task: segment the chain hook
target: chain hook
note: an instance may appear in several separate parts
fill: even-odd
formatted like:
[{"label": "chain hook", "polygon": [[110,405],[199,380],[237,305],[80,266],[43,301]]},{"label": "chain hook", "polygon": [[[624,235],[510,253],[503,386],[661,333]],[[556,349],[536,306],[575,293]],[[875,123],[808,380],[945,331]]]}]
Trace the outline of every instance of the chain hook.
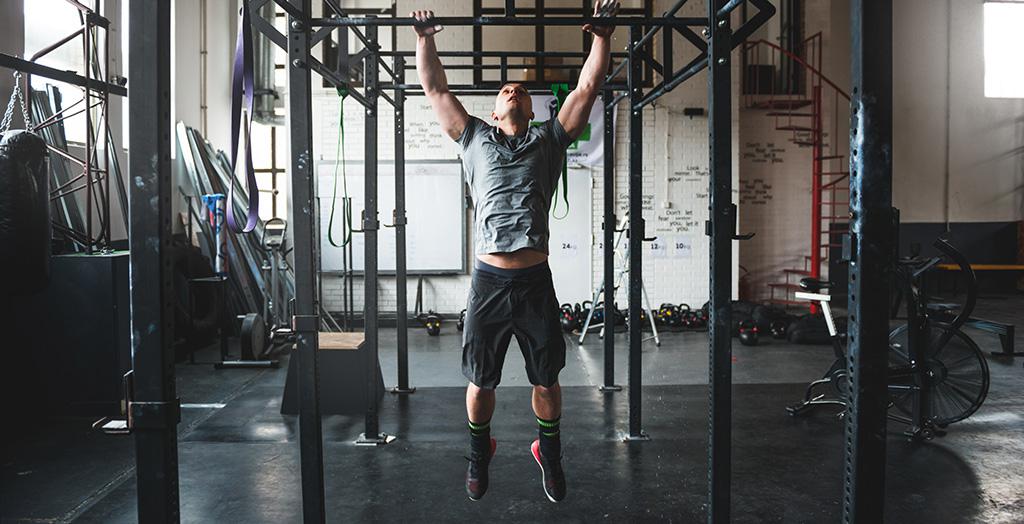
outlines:
[{"label": "chain hook", "polygon": [[26,100],[21,87],[22,77],[20,70],[13,73],[14,79],[14,87],[3,117],[2,121],[0,121],[0,133],[6,133],[11,127],[14,114],[16,100],[19,103],[25,125],[27,130],[32,131],[33,127],[30,115],[26,104]]}]

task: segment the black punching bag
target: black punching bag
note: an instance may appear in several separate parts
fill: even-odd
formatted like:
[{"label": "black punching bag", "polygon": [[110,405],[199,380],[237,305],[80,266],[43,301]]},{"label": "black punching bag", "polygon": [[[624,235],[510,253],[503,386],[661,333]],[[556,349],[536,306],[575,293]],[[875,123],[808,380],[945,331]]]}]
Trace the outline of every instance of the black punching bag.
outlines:
[{"label": "black punching bag", "polygon": [[13,294],[22,295],[39,291],[47,286],[50,269],[51,237],[48,154],[44,140],[37,135],[27,131],[11,130],[0,136],[0,271],[7,283],[4,287]]}]

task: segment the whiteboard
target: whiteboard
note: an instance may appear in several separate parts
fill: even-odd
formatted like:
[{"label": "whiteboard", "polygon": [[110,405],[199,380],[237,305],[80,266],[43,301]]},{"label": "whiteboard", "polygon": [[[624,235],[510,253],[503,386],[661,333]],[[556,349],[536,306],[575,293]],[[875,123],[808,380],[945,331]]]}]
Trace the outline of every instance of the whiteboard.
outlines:
[{"label": "whiteboard", "polygon": [[550,235],[549,242],[549,264],[552,273],[556,295],[560,303],[574,303],[592,299],[592,263],[591,259],[592,225],[592,186],[591,169],[568,167],[569,212],[566,216],[561,187],[555,197],[557,205],[553,214],[549,214]]},{"label": "whiteboard", "polygon": [[[406,231],[407,271],[412,274],[465,274],[466,232],[466,200],[461,161],[407,161],[405,167],[407,223]],[[378,238],[378,272],[388,274],[396,271],[396,229],[384,225],[393,223],[394,195],[394,163],[378,162],[378,219],[380,223]],[[343,248],[334,247],[327,239],[333,196],[336,161],[324,161],[317,165],[317,188],[320,221],[321,272],[343,271]],[[361,228],[361,215],[364,208],[364,164],[360,161],[350,161],[345,163],[348,193],[352,200],[352,220],[356,229]],[[342,224],[342,181],[339,167],[334,226],[334,241],[340,245],[344,239]],[[352,235],[353,271],[363,271],[365,236],[355,231]]]}]

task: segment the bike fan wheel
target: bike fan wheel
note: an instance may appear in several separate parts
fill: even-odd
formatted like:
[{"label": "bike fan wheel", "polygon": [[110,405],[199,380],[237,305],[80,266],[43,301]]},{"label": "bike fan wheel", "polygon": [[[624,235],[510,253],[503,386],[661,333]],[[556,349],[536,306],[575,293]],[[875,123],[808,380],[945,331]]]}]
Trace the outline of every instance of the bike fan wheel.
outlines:
[{"label": "bike fan wheel", "polygon": [[[932,418],[935,424],[941,427],[964,419],[972,415],[982,404],[986,398],[989,387],[989,370],[983,353],[973,340],[961,331],[955,330],[947,324],[931,323],[929,340],[922,364],[931,375],[927,381]],[[889,360],[890,370],[910,365],[907,350],[907,326],[903,325],[894,330],[889,337],[890,354]],[[911,391],[890,389],[891,408],[908,417],[912,417],[914,396]],[[943,338],[947,339],[946,343],[939,345]]]}]

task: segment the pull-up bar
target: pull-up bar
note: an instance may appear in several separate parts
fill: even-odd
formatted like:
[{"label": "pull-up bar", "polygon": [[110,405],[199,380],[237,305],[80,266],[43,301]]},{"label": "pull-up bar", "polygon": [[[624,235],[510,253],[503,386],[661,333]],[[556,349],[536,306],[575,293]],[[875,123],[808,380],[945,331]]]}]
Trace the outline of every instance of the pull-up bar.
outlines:
[{"label": "pull-up bar", "polygon": [[[431,19],[431,24],[447,26],[578,26],[584,23],[596,26],[619,26],[668,27],[707,26],[707,19],[698,17],[661,17],[653,18],[631,17],[603,18],[567,17],[440,17]],[[406,18],[346,17],[348,18],[315,18],[310,20],[311,27],[391,26],[412,26],[420,24],[415,18]]]},{"label": "pull-up bar", "polygon": [[[579,58],[584,59],[588,57],[589,53],[577,51],[519,51],[511,52],[489,51],[438,51],[437,54],[440,58],[451,57],[478,58]],[[414,57],[417,53],[414,51],[383,51],[376,52],[381,56],[391,56]],[[627,57],[629,53],[623,52],[613,52],[609,55],[613,57],[623,58]]]},{"label": "pull-up bar", "polygon": [[0,52],[0,68],[6,68],[27,73],[34,76],[39,76],[85,88],[108,92],[120,96],[127,96],[127,89],[122,85],[104,81],[96,78],[90,78],[80,75],[73,71],[57,69]]}]

